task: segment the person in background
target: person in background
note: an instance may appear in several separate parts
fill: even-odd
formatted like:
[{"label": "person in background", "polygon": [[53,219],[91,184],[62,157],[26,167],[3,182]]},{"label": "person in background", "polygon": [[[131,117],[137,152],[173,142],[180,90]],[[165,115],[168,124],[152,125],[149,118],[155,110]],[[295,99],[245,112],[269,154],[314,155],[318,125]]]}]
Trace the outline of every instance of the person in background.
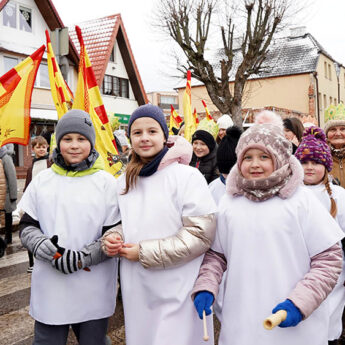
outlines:
[{"label": "person in background", "polygon": [[237,159],[235,150],[239,139],[242,133],[242,131],[237,126],[233,126],[226,129],[226,134],[221,141],[218,147],[216,156],[218,169],[220,174],[219,178],[215,179],[209,184],[209,188],[216,203],[218,205],[221,198],[225,193],[225,182],[228,175],[231,169],[236,162]]},{"label": "person in background", "polygon": [[294,154],[301,140],[304,131],[304,127],[302,122],[297,118],[294,117],[283,119],[284,134],[287,140],[288,139],[292,144],[293,150],[293,154]]},{"label": "person in background", "polygon": [[[330,213],[337,222],[345,234],[345,189],[339,186],[333,185],[330,181],[329,173],[332,169],[332,158],[330,149],[327,144],[325,134],[321,128],[314,126],[308,128],[304,133],[304,135],[295,155],[302,165],[304,170],[304,183],[314,194]],[[345,290],[344,286],[345,274],[345,265],[343,259],[343,268],[336,285],[326,300],[329,305],[330,314],[328,340],[329,338],[329,345],[335,345],[342,332],[342,318],[345,302]]]},{"label": "person in background", "polygon": [[217,157],[216,159],[217,148],[215,140],[213,136],[208,132],[204,130],[198,130],[193,134],[192,138],[193,154],[190,166],[197,168],[202,174],[205,178],[208,184],[209,183],[218,178],[219,174],[217,167]]},{"label": "person in background", "polygon": [[233,122],[230,116],[226,114],[224,114],[217,120],[217,124],[219,128],[219,130],[216,139],[216,143],[219,144],[222,139],[226,134],[227,127],[228,128],[232,126],[233,126]]},{"label": "person in background", "polygon": [[331,150],[333,161],[333,167],[330,173],[338,182],[339,185],[345,188],[345,108],[343,104],[338,104],[334,117],[329,117],[327,111],[325,117],[326,122],[324,128],[326,134],[327,140]]},{"label": "person in background", "polygon": [[4,146],[0,148],[0,160],[1,158],[6,180],[6,190],[5,213],[5,240],[7,244],[12,244],[12,227],[13,223],[12,212],[16,209],[17,191],[17,183],[16,172],[14,164],[12,159],[7,153],[7,148]]},{"label": "person in background", "polygon": [[[31,145],[34,156],[32,164],[27,171],[26,179],[25,184],[23,191],[24,192],[34,177],[38,175],[42,171],[50,167],[52,162],[49,160],[48,147],[49,146],[47,140],[42,136],[38,136],[31,140]],[[33,254],[28,250],[29,263],[29,267],[27,270],[28,273],[32,273],[34,262]]]}]

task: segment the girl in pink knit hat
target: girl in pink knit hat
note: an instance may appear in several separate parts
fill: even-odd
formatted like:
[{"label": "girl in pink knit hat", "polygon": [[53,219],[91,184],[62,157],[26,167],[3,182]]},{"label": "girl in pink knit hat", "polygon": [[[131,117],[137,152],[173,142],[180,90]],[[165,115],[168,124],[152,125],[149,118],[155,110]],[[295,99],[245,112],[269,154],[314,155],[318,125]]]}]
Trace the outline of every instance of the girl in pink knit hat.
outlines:
[{"label": "girl in pink knit hat", "polygon": [[[327,304],[321,304],[336,284],[342,267],[342,253],[339,241],[345,236],[329,213],[308,189],[303,186],[303,170],[296,157],[292,156],[291,144],[284,136],[281,128],[271,124],[258,124],[247,130],[241,137],[236,149],[238,159],[236,165],[231,170],[226,182],[226,194],[220,202],[216,238],[210,250],[206,254],[192,293],[196,310],[201,318],[203,311],[209,314],[225,269],[226,271],[223,300],[222,321],[219,345],[269,345],[273,344],[286,345],[327,345],[329,313]],[[280,310],[286,310],[286,319],[272,330],[266,330],[263,326],[263,320],[269,315]]]},{"label": "girl in pink knit hat", "polygon": [[[332,169],[333,162],[330,148],[327,144],[325,134],[322,129],[314,126],[307,129],[297,150],[295,155],[302,164],[304,171],[304,183],[314,194],[317,197],[338,223],[342,230],[345,232],[345,191],[342,187],[334,185],[330,183],[329,173]],[[341,274],[335,287],[326,300],[329,305],[330,313],[328,340],[329,338],[329,344],[337,344],[337,340],[340,336],[342,332],[342,315],[345,303],[345,290],[344,286],[345,274],[345,265],[343,260],[343,269]]]}]

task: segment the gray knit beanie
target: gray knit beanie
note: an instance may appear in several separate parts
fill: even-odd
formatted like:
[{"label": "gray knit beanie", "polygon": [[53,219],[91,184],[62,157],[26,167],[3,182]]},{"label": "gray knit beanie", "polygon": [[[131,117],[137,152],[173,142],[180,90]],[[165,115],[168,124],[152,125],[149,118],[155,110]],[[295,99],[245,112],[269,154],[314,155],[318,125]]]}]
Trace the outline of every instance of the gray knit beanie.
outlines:
[{"label": "gray knit beanie", "polygon": [[58,122],[56,129],[56,139],[57,147],[60,148],[59,144],[62,138],[65,134],[72,133],[78,133],[84,136],[88,139],[91,144],[91,148],[93,149],[95,144],[95,131],[89,114],[82,110],[74,109],[67,112]]}]

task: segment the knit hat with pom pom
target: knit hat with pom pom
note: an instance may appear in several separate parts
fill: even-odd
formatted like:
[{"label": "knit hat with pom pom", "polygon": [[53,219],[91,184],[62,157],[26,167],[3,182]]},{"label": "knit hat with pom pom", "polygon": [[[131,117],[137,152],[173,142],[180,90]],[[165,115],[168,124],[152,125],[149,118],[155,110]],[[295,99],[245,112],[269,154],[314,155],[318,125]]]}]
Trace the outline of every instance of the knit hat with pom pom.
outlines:
[{"label": "knit hat with pom pom", "polygon": [[302,140],[295,154],[297,158],[301,163],[305,163],[309,161],[313,161],[319,164],[323,164],[329,173],[332,169],[333,162],[331,152],[329,146],[327,145],[326,138],[324,131],[320,127],[313,126],[306,129],[303,135]]}]

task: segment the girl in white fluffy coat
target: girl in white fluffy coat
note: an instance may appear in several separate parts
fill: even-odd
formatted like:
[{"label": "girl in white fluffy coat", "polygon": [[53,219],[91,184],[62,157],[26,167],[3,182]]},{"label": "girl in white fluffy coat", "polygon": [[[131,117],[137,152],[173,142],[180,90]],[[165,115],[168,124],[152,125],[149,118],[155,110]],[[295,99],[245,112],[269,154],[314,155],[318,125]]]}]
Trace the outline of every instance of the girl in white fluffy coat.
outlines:
[{"label": "girl in white fluffy coat", "polygon": [[[126,174],[118,179],[118,196],[122,222],[123,239],[125,243],[118,253],[122,256],[121,266],[121,286],[125,317],[126,345],[192,345],[202,344],[202,325],[189,297],[204,255],[213,241],[216,227],[216,208],[206,182],[198,170],[187,165],[192,157],[192,147],[183,137],[176,137],[174,143],[168,142],[168,130],[164,115],[158,107],[149,104],[140,107],[131,115],[128,130],[133,150],[131,160],[126,169]],[[117,255],[121,233],[108,232],[104,236],[104,249],[108,255]],[[209,335],[213,334],[212,323],[209,321]]]},{"label": "girl in white fluffy coat", "polygon": [[[332,169],[333,162],[331,152],[329,146],[327,145],[325,133],[319,128],[314,126],[307,129],[295,154],[301,163],[304,169],[304,183],[314,194],[321,202],[335,219],[345,233],[345,191],[342,187],[334,185],[330,183],[328,174]],[[342,315],[345,303],[345,290],[344,285],[345,275],[344,271],[345,267],[343,261],[343,269],[336,286],[328,297],[327,300],[330,309],[329,332],[329,344],[336,344],[342,332]]]},{"label": "girl in white fluffy coat", "polygon": [[[284,137],[280,128],[271,124],[253,125],[242,135],[236,149],[238,160],[228,176],[226,185],[227,193],[220,201],[216,238],[211,250],[206,254],[193,292],[195,306],[200,316],[204,310],[208,313],[218,289],[222,274],[228,264],[223,302],[221,331],[219,345],[246,345],[250,344],[263,345],[277,344],[282,345],[327,345],[328,306],[321,303],[334,287],[340,273],[342,264],[342,254],[339,242],[343,236],[341,229],[322,205],[306,187],[302,186],[303,170],[296,158],[291,155],[291,145]],[[272,331],[264,330],[263,321],[268,315],[282,309],[287,311],[287,319]]]}]

